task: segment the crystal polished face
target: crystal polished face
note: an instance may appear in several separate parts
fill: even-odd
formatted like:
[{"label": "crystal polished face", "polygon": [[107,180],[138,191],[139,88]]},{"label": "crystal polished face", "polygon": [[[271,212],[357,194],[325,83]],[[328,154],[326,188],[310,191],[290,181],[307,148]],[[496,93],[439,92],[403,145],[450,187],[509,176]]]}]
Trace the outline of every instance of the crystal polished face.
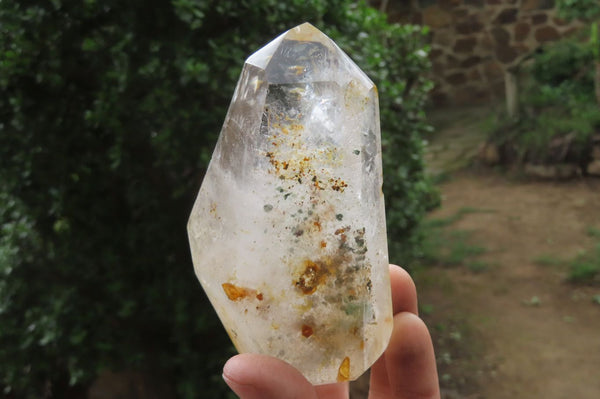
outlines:
[{"label": "crystal polished face", "polygon": [[371,81],[334,42],[310,24],[305,23],[283,34],[247,59],[243,69],[211,161],[189,219],[188,232],[196,274],[238,351],[273,355],[298,368],[314,385],[356,379],[385,351],[392,329],[392,316],[382,184],[380,132],[377,89]]}]

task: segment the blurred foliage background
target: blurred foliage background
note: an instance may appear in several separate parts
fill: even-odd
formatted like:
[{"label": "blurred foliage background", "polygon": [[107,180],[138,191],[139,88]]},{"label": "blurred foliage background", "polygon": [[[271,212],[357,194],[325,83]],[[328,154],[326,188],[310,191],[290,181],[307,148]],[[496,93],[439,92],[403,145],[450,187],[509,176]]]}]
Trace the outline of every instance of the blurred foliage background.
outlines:
[{"label": "blurred foliage background", "polygon": [[437,204],[437,196],[423,174],[421,133],[430,130],[422,112],[431,83],[423,76],[429,67],[423,27],[388,25],[385,16],[361,2],[342,0],[247,1],[181,0],[56,0],[0,1],[0,255],[0,398],[60,398],[86,388],[100,370],[138,370],[168,382],[181,398],[224,396],[225,389],[220,377],[222,364],[234,350],[193,274],[185,228],[187,218],[221,126],[244,59],[281,32],[307,20],[334,38],[378,85],[380,92],[391,259],[402,262],[419,253],[420,237],[415,228],[427,209]]}]

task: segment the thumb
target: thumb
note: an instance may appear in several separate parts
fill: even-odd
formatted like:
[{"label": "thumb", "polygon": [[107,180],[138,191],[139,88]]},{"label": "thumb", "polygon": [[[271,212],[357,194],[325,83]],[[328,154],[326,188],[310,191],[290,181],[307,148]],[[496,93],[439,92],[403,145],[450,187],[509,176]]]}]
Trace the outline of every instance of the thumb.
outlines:
[{"label": "thumb", "polygon": [[269,356],[256,354],[240,354],[231,358],[225,365],[223,371],[223,378],[230,388],[242,399],[318,399],[315,389],[305,377],[297,370],[286,362]]}]

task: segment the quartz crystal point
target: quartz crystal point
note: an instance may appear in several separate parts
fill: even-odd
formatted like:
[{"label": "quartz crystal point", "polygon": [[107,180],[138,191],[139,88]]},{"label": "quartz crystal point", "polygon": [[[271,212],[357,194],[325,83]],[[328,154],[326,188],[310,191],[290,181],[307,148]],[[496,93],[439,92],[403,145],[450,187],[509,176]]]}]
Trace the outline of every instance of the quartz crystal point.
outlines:
[{"label": "quartz crystal point", "polygon": [[189,219],[188,230],[195,273],[239,352],[268,354],[284,360],[298,369],[315,385],[356,379],[383,353],[393,328],[383,196],[378,96],[375,85],[334,42],[313,26],[306,23],[286,32],[249,57],[244,66],[212,158]]}]

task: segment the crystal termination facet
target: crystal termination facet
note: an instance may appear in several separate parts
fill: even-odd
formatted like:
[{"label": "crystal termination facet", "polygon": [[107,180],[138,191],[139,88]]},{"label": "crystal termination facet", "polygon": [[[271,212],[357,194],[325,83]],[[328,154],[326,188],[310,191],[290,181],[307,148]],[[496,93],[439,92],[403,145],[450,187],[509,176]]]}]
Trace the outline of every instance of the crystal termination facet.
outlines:
[{"label": "crystal termination facet", "polygon": [[380,356],[387,346],[393,324],[389,278],[382,182],[380,131],[377,89],[371,81],[334,42],[313,26],[306,23],[286,32],[247,59],[240,77],[215,150],[189,219],[188,232],[196,274],[238,351],[268,354],[283,359],[298,369],[315,385],[356,379]]}]

